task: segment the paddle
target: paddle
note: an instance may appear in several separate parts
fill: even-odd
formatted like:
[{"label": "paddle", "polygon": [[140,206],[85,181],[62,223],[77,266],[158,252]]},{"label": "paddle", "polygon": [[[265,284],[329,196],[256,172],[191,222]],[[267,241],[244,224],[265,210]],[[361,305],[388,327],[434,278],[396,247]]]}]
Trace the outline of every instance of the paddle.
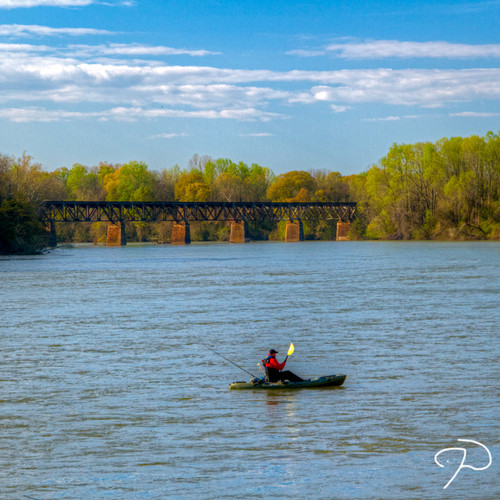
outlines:
[{"label": "paddle", "polygon": [[291,343],[288,350],[287,355],[284,362],[286,363],[288,356],[292,355],[294,351],[294,347],[293,343]]}]

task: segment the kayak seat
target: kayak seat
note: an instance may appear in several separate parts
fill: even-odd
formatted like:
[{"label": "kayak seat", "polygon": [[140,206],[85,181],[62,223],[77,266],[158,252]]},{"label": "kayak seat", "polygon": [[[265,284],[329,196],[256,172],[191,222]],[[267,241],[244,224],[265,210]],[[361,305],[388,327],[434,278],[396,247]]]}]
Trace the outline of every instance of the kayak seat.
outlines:
[{"label": "kayak seat", "polygon": [[272,382],[271,381],[270,378],[269,369],[266,365],[266,359],[263,359],[261,362],[264,369],[265,374],[265,378],[268,383]]}]

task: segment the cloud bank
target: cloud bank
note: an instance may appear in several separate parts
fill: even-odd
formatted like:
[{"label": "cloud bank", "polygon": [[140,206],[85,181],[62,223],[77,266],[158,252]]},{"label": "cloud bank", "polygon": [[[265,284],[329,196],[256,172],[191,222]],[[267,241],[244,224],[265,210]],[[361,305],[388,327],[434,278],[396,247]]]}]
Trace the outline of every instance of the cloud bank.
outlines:
[{"label": "cloud bank", "polygon": [[[293,70],[284,71],[220,68],[208,65],[170,65],[163,59],[173,56],[205,57],[218,54],[210,51],[132,44],[69,45],[58,47],[21,43],[0,43],[0,117],[17,122],[89,119],[127,121],[175,117],[253,121],[266,121],[287,118],[293,108],[298,106],[327,105],[331,113],[342,113],[358,105],[370,103],[422,108],[439,108],[451,103],[471,103],[479,100],[493,101],[500,99],[500,68],[436,69],[348,69],[328,71]],[[35,26],[28,29],[22,25],[19,32],[44,33],[43,27]],[[61,33],[73,37],[79,33],[61,28]],[[390,53],[379,46],[379,53]],[[405,53],[416,53],[413,47]],[[392,116],[382,120],[395,120]]]}]

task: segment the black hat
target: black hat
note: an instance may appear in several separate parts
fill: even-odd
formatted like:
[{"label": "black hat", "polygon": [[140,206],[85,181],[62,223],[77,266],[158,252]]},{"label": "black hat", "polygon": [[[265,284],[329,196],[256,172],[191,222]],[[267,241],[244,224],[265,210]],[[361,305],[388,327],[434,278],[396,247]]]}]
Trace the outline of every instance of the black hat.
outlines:
[{"label": "black hat", "polygon": [[273,349],[272,348],[269,352],[270,354],[277,353],[279,352]]}]

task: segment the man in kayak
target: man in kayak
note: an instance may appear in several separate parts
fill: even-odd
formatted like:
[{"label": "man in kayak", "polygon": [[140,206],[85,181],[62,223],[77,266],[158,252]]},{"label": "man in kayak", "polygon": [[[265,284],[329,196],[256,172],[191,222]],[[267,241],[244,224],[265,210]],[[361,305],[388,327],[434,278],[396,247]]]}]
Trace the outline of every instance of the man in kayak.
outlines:
[{"label": "man in kayak", "polygon": [[296,375],[292,372],[287,370],[283,372],[286,362],[286,358],[283,363],[279,363],[275,355],[279,352],[271,348],[269,354],[262,362],[265,368],[267,377],[269,382],[287,381],[294,382],[301,382],[305,380]]}]

